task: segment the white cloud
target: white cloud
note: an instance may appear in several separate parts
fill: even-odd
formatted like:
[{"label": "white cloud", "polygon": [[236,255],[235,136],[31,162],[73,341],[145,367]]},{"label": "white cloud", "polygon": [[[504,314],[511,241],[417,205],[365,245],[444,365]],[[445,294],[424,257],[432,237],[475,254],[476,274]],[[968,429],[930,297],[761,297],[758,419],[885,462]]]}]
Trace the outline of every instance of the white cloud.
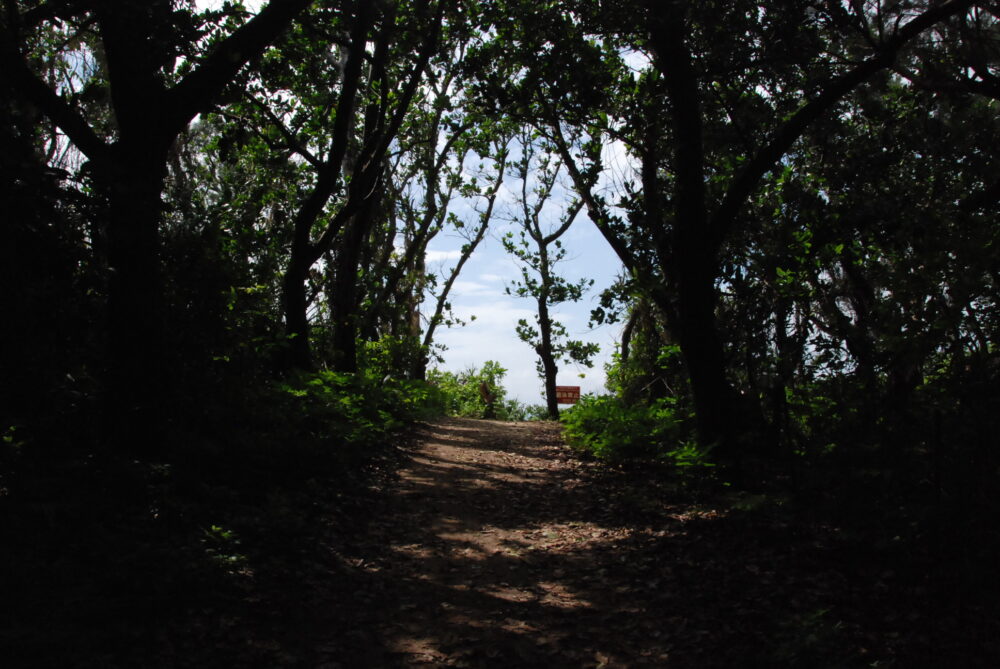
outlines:
[{"label": "white cloud", "polygon": [[604,171],[599,177],[597,189],[613,202],[619,197],[625,193],[624,182],[629,181],[635,182],[638,178],[638,161],[628,153],[626,146],[619,140],[605,142],[602,151],[602,161],[605,167]]},{"label": "white cloud", "polygon": [[498,300],[493,302],[484,302],[474,305],[463,305],[456,308],[455,312],[460,318],[467,320],[474,315],[478,323],[490,326],[499,326],[510,325],[512,329],[519,319],[526,318],[530,319],[534,312],[529,308],[517,306],[509,300]]},{"label": "white cloud", "polygon": [[431,263],[439,262],[449,260],[454,260],[460,258],[462,254],[462,250],[448,250],[446,251],[430,250],[425,253],[426,262]]},{"label": "white cloud", "polygon": [[498,292],[495,287],[480,282],[472,281],[465,281],[458,278],[453,285],[449,297],[453,303],[458,299],[476,296],[496,296]]}]

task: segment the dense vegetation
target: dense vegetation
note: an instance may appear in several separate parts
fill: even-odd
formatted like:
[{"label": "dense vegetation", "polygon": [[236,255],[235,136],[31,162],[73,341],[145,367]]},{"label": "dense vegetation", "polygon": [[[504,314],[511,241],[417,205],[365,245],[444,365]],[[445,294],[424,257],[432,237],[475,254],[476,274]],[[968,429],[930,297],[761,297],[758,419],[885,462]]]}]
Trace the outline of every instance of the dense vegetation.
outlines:
[{"label": "dense vegetation", "polygon": [[[509,419],[552,416],[555,361],[592,355],[583,343],[564,340],[547,307],[580,298],[585,287],[552,275],[566,227],[587,214],[625,267],[593,317],[623,327],[607,396],[587,398],[564,415],[567,437],[578,449],[619,465],[652,460],[689,476],[783,500],[783,509],[847,527],[858,544],[922,556],[941,574],[940,597],[989,616],[996,583],[1000,410],[1000,181],[1000,15],[994,2],[946,1],[614,2],[271,0],[256,6],[185,1],[5,0],[0,18],[0,287],[0,539],[5,547],[3,645],[53,665],[100,666],[137,660],[113,655],[108,640],[154,638],[161,623],[242,600],[236,591],[275,578],[286,587],[334,508],[361,514],[363,492],[391,463],[388,443],[415,421],[445,412]],[[538,320],[517,330],[538,354],[549,402],[543,413],[506,399],[495,362],[458,374],[434,370],[436,328],[458,324],[448,298],[457,276],[489,230],[505,181],[520,196],[507,246],[526,268],[514,291],[537,300]],[[460,259],[441,277],[424,266],[427,244],[443,230],[464,237]],[[555,215],[539,215],[556,192]]]}]

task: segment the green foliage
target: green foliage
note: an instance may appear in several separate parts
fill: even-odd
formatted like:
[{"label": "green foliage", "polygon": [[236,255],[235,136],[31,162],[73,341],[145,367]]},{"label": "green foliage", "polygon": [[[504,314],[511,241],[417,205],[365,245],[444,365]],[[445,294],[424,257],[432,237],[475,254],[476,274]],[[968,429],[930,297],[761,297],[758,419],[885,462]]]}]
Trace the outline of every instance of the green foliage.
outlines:
[{"label": "green foliage", "polygon": [[395,336],[386,334],[375,341],[362,341],[359,350],[358,366],[365,377],[374,382],[380,382],[387,377],[406,376],[426,358],[427,352],[416,336]]},{"label": "green foliage", "polygon": [[550,420],[548,413],[547,407],[543,405],[528,405],[517,403],[517,407],[513,407],[509,410],[510,420],[530,421],[535,421]]},{"label": "green foliage", "polygon": [[[102,451],[99,433],[87,423],[89,413],[68,411],[48,432],[8,425],[0,431],[0,493],[3,503],[0,539],[7,551],[0,586],[22,632],[1,631],[18,655],[60,658],[98,644],[105,648],[123,648],[122,633],[150,626],[168,634],[174,624],[189,632],[192,624],[215,626],[222,611],[232,621],[245,614],[247,588],[262,589],[273,577],[289,588],[288,574],[310,569],[302,561],[329,531],[330,513],[341,510],[370,485],[372,473],[393,454],[393,443],[412,422],[439,414],[443,403],[438,390],[424,382],[391,378],[374,382],[362,376],[323,372],[296,375],[264,385],[233,384],[235,370],[226,364],[227,377],[203,376],[204,386],[191,388],[185,413],[172,423],[158,462],[119,459]],[[54,637],[60,641],[60,651],[46,649]],[[148,602],[158,605],[155,615],[149,613]],[[76,580],[68,588],[67,574]]]},{"label": "green foliage", "polygon": [[564,425],[564,436],[574,448],[603,460],[614,461],[649,459],[671,462],[682,467],[712,465],[708,453],[696,446],[694,441],[687,439],[689,418],[678,412],[673,398],[662,398],[648,404],[639,403],[631,404],[618,397],[585,395],[570,409],[562,412],[561,419]]},{"label": "green foliage", "polygon": [[332,437],[350,447],[373,447],[415,420],[426,418],[438,412],[441,405],[439,391],[425,382],[387,377],[380,379],[326,370],[314,373],[299,374],[277,385],[277,398],[281,411],[305,419],[300,428],[304,438],[328,440]]},{"label": "green foliage", "polygon": [[243,565],[247,562],[247,556],[239,552],[241,542],[234,531],[213,524],[203,531],[203,543],[205,552],[215,561],[229,569],[233,569]]},{"label": "green foliage", "polygon": [[[524,420],[528,415],[526,409],[515,400],[506,398],[506,391],[501,382],[507,371],[494,361],[486,361],[478,371],[474,366],[457,373],[435,369],[428,372],[428,381],[433,384],[443,396],[445,411],[448,415],[506,420]],[[487,396],[492,396],[492,402],[487,402],[483,392],[484,388]]]},{"label": "green foliage", "polygon": [[[547,420],[548,416],[546,407],[539,405],[527,405],[513,398],[506,397],[506,390],[501,383],[506,372],[496,361],[487,361],[480,370],[473,367],[458,373],[434,369],[428,373],[428,380],[434,394],[435,407],[441,407],[447,415],[480,418],[494,418],[499,420],[520,421]],[[494,400],[488,404],[484,399],[480,387],[484,385]]]}]

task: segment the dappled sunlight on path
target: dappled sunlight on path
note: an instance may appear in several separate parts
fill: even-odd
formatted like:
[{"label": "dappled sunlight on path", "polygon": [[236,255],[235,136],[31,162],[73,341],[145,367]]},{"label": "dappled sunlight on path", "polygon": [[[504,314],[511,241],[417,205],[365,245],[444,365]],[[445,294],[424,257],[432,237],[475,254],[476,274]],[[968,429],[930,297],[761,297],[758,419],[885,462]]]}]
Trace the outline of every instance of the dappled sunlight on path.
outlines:
[{"label": "dappled sunlight on path", "polygon": [[558,425],[451,419],[428,427],[396,487],[371,525],[360,552],[372,556],[363,563],[363,583],[356,596],[368,605],[357,613],[359,622],[352,654],[371,666],[577,666],[662,665],[669,656],[670,645],[663,629],[643,629],[650,600],[641,594],[652,583],[636,584],[632,570],[616,568],[634,557],[635,540],[662,537],[665,531],[608,523],[599,512],[604,502],[584,480],[589,465],[571,457],[560,437]]},{"label": "dappled sunlight on path", "polygon": [[677,473],[648,466],[620,469],[578,459],[561,440],[558,424],[449,419],[426,427],[415,445],[404,449],[407,458],[395,484],[381,491],[365,527],[342,541],[336,553],[339,600],[331,604],[314,666],[326,669],[365,667],[686,667],[866,666],[881,658],[933,657],[947,640],[932,629],[909,625],[907,639],[892,630],[924,600],[917,589],[899,590],[897,600],[886,598],[885,571],[850,571],[854,548],[832,526],[797,521],[784,510],[758,502],[755,512],[724,512],[742,497],[691,488]]}]

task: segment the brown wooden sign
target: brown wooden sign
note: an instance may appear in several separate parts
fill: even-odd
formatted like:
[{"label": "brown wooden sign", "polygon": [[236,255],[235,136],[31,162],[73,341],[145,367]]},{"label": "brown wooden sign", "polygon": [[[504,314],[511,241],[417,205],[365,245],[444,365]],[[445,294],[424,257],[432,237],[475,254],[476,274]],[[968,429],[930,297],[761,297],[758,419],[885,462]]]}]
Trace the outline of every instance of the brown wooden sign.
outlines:
[{"label": "brown wooden sign", "polygon": [[580,398],[580,386],[555,386],[556,401],[560,404],[575,404]]}]

